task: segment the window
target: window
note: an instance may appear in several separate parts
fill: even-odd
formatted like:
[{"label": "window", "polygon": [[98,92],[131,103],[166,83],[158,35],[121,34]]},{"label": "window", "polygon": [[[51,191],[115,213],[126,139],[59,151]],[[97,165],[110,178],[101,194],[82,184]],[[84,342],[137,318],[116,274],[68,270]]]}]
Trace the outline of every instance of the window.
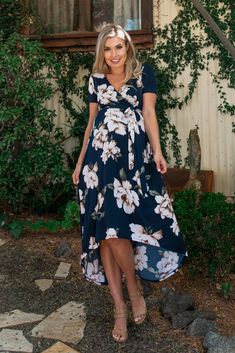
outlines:
[{"label": "window", "polygon": [[135,44],[139,47],[151,47],[153,40],[152,30],[153,16],[153,0],[32,0],[33,7],[36,14],[37,20],[40,24],[40,32],[42,41],[44,47],[54,50],[59,50],[63,48],[74,51],[77,50],[90,50],[94,49],[98,32],[105,23],[117,23],[123,26],[130,33]]}]

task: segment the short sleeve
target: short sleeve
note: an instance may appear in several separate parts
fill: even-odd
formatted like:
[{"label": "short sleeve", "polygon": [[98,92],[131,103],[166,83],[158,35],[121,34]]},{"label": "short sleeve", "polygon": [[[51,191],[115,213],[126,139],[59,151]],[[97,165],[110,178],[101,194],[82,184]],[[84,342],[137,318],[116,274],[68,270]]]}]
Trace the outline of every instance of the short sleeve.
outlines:
[{"label": "short sleeve", "polygon": [[147,64],[145,64],[143,65],[142,78],[143,88],[142,92],[145,93],[153,93],[157,94],[158,93],[156,79],[155,74],[151,66]]},{"label": "short sleeve", "polygon": [[97,103],[97,96],[95,84],[93,75],[90,75],[89,79],[88,94],[89,102],[92,102]]}]

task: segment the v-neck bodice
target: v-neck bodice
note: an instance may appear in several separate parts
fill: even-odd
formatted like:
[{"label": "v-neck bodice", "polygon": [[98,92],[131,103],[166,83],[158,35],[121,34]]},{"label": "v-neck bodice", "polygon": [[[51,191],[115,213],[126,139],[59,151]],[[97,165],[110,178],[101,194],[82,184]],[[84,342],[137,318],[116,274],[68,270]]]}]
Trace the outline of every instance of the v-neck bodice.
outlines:
[{"label": "v-neck bodice", "polygon": [[113,87],[116,92],[120,93],[122,90],[126,85],[125,83],[122,84],[119,89],[116,88],[107,77],[106,75],[105,78],[105,79],[108,84]]}]

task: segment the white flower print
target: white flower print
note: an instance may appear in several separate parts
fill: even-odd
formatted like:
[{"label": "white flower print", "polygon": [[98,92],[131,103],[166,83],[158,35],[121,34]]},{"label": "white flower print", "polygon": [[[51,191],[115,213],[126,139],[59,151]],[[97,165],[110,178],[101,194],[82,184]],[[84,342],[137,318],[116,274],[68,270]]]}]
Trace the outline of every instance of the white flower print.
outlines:
[{"label": "white flower print", "polygon": [[80,188],[79,191],[79,196],[80,206],[80,210],[81,214],[84,214],[85,212],[84,201],[84,197],[83,192]]},{"label": "white flower print", "polygon": [[101,155],[102,161],[103,161],[105,165],[107,161],[110,158],[115,159],[115,157],[118,153],[119,155],[120,149],[116,146],[116,142],[113,140],[112,140],[104,143],[103,147],[103,151]]},{"label": "white flower print", "polygon": [[113,228],[108,228],[106,232],[106,235],[105,239],[116,238],[118,238],[117,233],[117,231]]},{"label": "white flower print", "polygon": [[94,129],[94,139],[93,137],[92,145],[96,150],[100,148],[103,148],[104,143],[108,140],[108,131],[103,124],[98,128]]},{"label": "white flower print", "polygon": [[169,218],[173,218],[173,214],[174,216],[172,205],[169,197],[167,193],[165,193],[164,196],[160,195],[155,196],[155,199],[158,204],[158,205],[154,210],[156,214],[160,214],[162,219],[166,218],[165,217]]},{"label": "white flower print", "polygon": [[90,250],[94,250],[94,249],[98,248],[99,244],[98,246],[98,243],[96,243],[95,237],[90,237],[89,242],[89,248]]},{"label": "white flower print", "polygon": [[137,86],[138,87],[140,87],[138,88],[142,87],[143,83],[142,85],[142,74],[140,75],[139,76],[136,82]]},{"label": "white flower print", "polygon": [[94,281],[98,283],[100,282],[104,282],[105,280],[105,278],[102,272],[100,271],[99,270],[99,264],[98,259],[97,259],[92,262],[88,262],[87,264],[86,273],[86,277],[90,280]]},{"label": "white flower print", "polygon": [[135,138],[135,134],[140,134],[139,125],[137,121],[135,113],[132,109],[128,108],[125,111],[125,115],[127,119],[128,129],[128,131],[130,135],[132,141],[134,144]]},{"label": "white flower print", "polygon": [[105,116],[104,122],[107,126],[109,132],[115,131],[115,133],[122,135],[126,135],[126,128],[127,120],[125,116],[120,110],[120,109],[115,108],[111,108],[106,111]]},{"label": "white flower print", "polygon": [[94,165],[95,166],[85,165],[83,169],[84,180],[88,189],[93,189],[98,186],[98,178],[97,174],[96,174],[98,170],[98,166],[96,162]]},{"label": "white flower print", "polygon": [[139,105],[139,101],[137,100],[137,96],[135,95],[136,96],[128,95],[127,93],[130,88],[127,86],[123,86],[120,92],[120,93],[124,99],[125,99],[134,107],[138,106]]},{"label": "white flower print", "polygon": [[177,253],[170,251],[164,251],[162,259],[157,263],[157,267],[159,271],[159,274],[162,279],[162,277],[166,278],[166,276],[167,276],[178,268],[179,257]]},{"label": "white flower print", "polygon": [[138,189],[138,191],[142,194],[140,195],[144,194],[142,192],[141,183],[140,176],[141,174],[139,170],[136,170],[135,175],[132,179],[137,183]]},{"label": "white flower print", "polygon": [[94,81],[92,76],[90,76],[89,81],[88,90],[91,95],[95,93],[96,93],[95,88]]},{"label": "white flower print", "polygon": [[179,234],[179,227],[175,214],[173,214],[173,222],[171,226],[169,227],[172,228],[173,233],[178,236]]},{"label": "white flower print", "polygon": [[144,164],[145,163],[149,163],[151,159],[152,152],[151,147],[149,142],[148,141],[145,149],[143,153]]},{"label": "white flower print", "polygon": [[129,170],[132,170],[134,167],[135,157],[133,151],[133,145],[131,139],[128,139],[128,160]]},{"label": "white flower print", "polygon": [[104,201],[104,197],[102,193],[100,192],[99,191],[97,198],[97,203],[94,210],[95,210],[96,213],[101,209]]},{"label": "white flower print", "polygon": [[143,132],[145,132],[145,128],[143,115],[142,114],[140,110],[138,109],[136,109],[136,113],[138,113],[140,120],[139,118],[138,124]]},{"label": "white flower print", "polygon": [[107,84],[101,84],[103,85],[99,85],[98,88],[97,97],[100,104],[107,104],[111,101],[117,101],[117,93],[111,85],[107,86]]},{"label": "white flower print", "polygon": [[144,268],[148,268],[147,262],[148,260],[148,258],[146,254],[146,247],[144,246],[137,246],[135,249],[135,254],[134,259],[135,265],[135,269],[138,270],[142,271]]},{"label": "white flower print", "polygon": [[131,223],[129,226],[132,232],[131,236],[133,241],[141,242],[160,247],[158,240],[160,240],[162,237],[162,231],[160,230],[151,234],[145,230],[145,229],[142,225]]},{"label": "white flower print", "polygon": [[136,206],[139,206],[139,198],[137,193],[133,190],[132,191],[132,186],[129,181],[125,180],[120,183],[115,177],[114,180],[114,196],[116,199],[117,204],[119,208],[123,208],[123,209],[125,213],[130,214],[134,212]]}]

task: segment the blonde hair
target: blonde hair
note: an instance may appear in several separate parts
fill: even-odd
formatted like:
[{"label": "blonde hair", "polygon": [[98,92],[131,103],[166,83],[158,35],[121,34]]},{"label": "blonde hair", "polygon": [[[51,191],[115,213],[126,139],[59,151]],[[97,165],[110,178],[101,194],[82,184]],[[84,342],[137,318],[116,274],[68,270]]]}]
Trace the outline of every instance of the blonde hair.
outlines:
[{"label": "blonde hair", "polygon": [[140,62],[136,59],[136,52],[130,36],[120,25],[112,24],[106,24],[100,32],[98,36],[96,47],[96,54],[95,61],[93,67],[93,73],[101,73],[105,74],[110,73],[109,67],[106,63],[104,57],[104,48],[106,40],[113,37],[117,36],[124,41],[127,48],[127,57],[125,65],[125,74],[124,83],[128,82],[132,78],[137,78],[141,73],[141,66]]}]

